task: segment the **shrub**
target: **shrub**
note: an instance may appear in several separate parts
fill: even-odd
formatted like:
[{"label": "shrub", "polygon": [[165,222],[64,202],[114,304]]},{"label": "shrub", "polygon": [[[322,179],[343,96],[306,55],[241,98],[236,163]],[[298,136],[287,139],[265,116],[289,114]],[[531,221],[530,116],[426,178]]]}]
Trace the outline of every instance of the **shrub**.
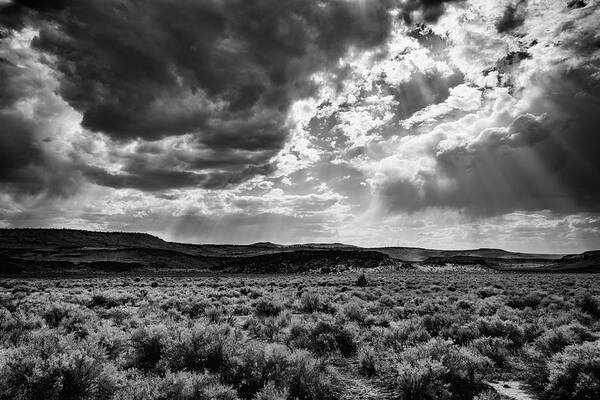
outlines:
[{"label": "shrub", "polygon": [[204,310],[205,317],[206,316],[209,321],[210,322],[216,324],[220,322],[223,314],[223,309],[219,307],[209,307]]},{"label": "shrub", "polygon": [[365,287],[369,284],[367,279],[364,273],[363,273],[357,278],[356,285],[356,286],[361,287]]},{"label": "shrub", "polygon": [[276,302],[272,300],[260,299],[255,304],[255,314],[259,317],[272,317],[277,315],[284,310],[284,306],[280,303]]},{"label": "shrub", "polygon": [[68,306],[62,305],[54,305],[49,308],[43,313],[43,317],[47,325],[52,328],[57,328],[60,322],[68,316],[70,311]]},{"label": "shrub", "polygon": [[300,310],[309,313],[313,313],[319,311],[328,311],[329,307],[325,301],[319,294],[312,292],[303,292],[300,298]]},{"label": "shrub", "polygon": [[289,392],[289,398],[301,400],[335,400],[339,398],[340,388],[339,380],[335,372],[329,368],[322,360],[315,359],[305,352],[300,351],[293,353],[290,359],[290,366],[287,373],[288,378],[286,382]]},{"label": "shrub", "polygon": [[254,400],[286,400],[288,397],[288,392],[287,388],[282,389],[278,389],[272,382],[269,382],[255,395]]},{"label": "shrub", "polygon": [[520,295],[516,295],[511,297],[506,301],[506,305],[516,309],[523,309],[527,307],[533,308],[537,308],[541,304],[542,296],[538,293],[530,293],[524,296]]},{"label": "shrub", "polygon": [[161,385],[161,398],[172,400],[238,400],[237,392],[231,387],[219,383],[218,377],[208,374],[199,374],[185,371],[172,374],[172,373],[167,374]]},{"label": "shrub", "polygon": [[511,346],[511,342],[504,338],[479,337],[472,342],[472,346],[477,352],[493,361],[497,367],[503,368],[509,366],[509,360],[511,353],[509,349]]},{"label": "shrub", "polygon": [[360,373],[366,376],[370,377],[375,375],[379,369],[376,351],[370,346],[364,346],[359,349],[358,355],[358,359],[359,369]]},{"label": "shrub", "polygon": [[314,326],[307,327],[296,324],[292,326],[288,340],[291,346],[308,349],[318,354],[329,354],[337,351],[344,356],[348,357],[355,354],[358,347],[355,330],[348,324],[343,325],[335,323],[331,321],[321,319]]},{"label": "shrub", "polygon": [[114,395],[113,400],[157,400],[164,399],[161,386],[164,380],[159,377],[150,375],[145,375],[136,370],[130,370],[126,380],[124,382],[118,389]]},{"label": "shrub", "polygon": [[40,327],[42,323],[40,318],[36,316],[35,318],[28,317],[20,313],[12,313],[5,308],[1,307],[0,310],[0,343],[14,345],[22,341],[27,336],[29,332]]},{"label": "shrub", "polygon": [[279,388],[285,387],[289,374],[291,353],[285,346],[274,344],[266,344],[259,342],[251,342],[243,348],[230,366],[228,370],[223,373],[224,379],[234,385],[237,389],[239,394],[242,398],[249,399],[256,395],[269,382]]},{"label": "shrub", "polygon": [[527,346],[523,350],[521,358],[521,362],[523,365],[523,376],[526,382],[537,392],[542,392],[544,389],[547,382],[548,372],[547,359],[543,353],[531,346]]},{"label": "shrub", "polygon": [[398,391],[399,399],[406,400],[442,400],[451,399],[451,394],[448,389],[448,384],[444,382],[444,375],[449,371],[440,361],[429,359],[419,359],[412,362],[403,362],[397,365],[396,370],[396,378],[394,382]]},{"label": "shrub", "polygon": [[87,338],[88,342],[91,343],[104,351],[109,359],[115,359],[124,352],[128,345],[129,335],[120,329],[110,324],[103,323],[93,332]]},{"label": "shrub", "polygon": [[502,398],[496,391],[492,390],[487,390],[477,395],[472,399],[474,400],[503,400]]},{"label": "shrub", "polygon": [[586,293],[580,301],[579,306],[582,311],[592,316],[597,319],[600,318],[600,301],[595,297],[588,293]]},{"label": "shrub", "polygon": [[162,358],[164,352],[167,338],[166,329],[164,326],[150,326],[150,327],[138,329],[131,335],[132,358],[131,360],[134,367],[147,371],[154,369]]},{"label": "shrub", "polygon": [[94,400],[107,400],[111,398],[116,389],[116,371],[105,363],[101,352],[94,348],[65,347],[57,337],[50,336],[40,338],[14,352],[0,369],[0,399],[26,399],[71,400],[87,399]]},{"label": "shrub", "polygon": [[579,344],[585,341],[594,341],[599,337],[588,328],[578,323],[573,323],[568,325],[564,325],[544,332],[536,341],[538,348],[547,354],[554,354],[559,352],[569,345],[574,344]]},{"label": "shrub", "polygon": [[[466,348],[457,346],[448,341],[433,340],[408,349],[401,353],[403,379],[408,379],[409,387],[424,390],[424,396],[428,396],[429,390],[421,389],[424,387],[428,388],[431,380],[438,381],[438,386],[451,394],[453,399],[461,399],[470,400],[480,390],[483,377],[491,366],[491,361],[487,358],[473,352]],[[415,367],[415,376],[406,371],[407,364]],[[442,397],[445,395],[441,392],[437,394]],[[412,387],[412,379],[416,379]],[[438,363],[444,368],[439,368]]]},{"label": "shrub", "polygon": [[475,324],[470,326],[471,329],[477,329],[477,331],[481,336],[498,337],[502,337],[511,341],[513,347],[520,347],[524,341],[524,333],[522,328],[514,322],[502,320],[497,317],[487,317],[478,319]]},{"label": "shrub", "polygon": [[600,341],[588,342],[578,345],[572,345],[565,348],[562,352],[555,355],[550,362],[548,366],[549,374],[545,394],[548,399],[559,400],[567,399],[580,400],[596,399],[600,398]]},{"label": "shrub", "polygon": [[430,335],[424,327],[415,318],[410,320],[406,320],[390,323],[390,327],[386,329],[383,334],[383,343],[386,347],[390,347],[395,350],[399,351],[410,345],[425,342],[431,339]]},{"label": "shrub", "polygon": [[342,315],[349,320],[360,323],[364,323],[369,315],[367,311],[362,305],[355,301],[350,301],[342,306],[341,311]]},{"label": "shrub", "polygon": [[443,313],[437,312],[433,314],[427,314],[422,318],[421,322],[427,331],[434,337],[438,336],[441,332],[451,326],[453,322],[453,316]]},{"label": "shrub", "polygon": [[250,334],[257,338],[264,339],[262,340],[276,341],[279,336],[283,335],[283,329],[290,324],[291,318],[290,313],[286,311],[281,313],[274,317],[258,318],[253,316],[246,320],[243,326]]},{"label": "shrub", "polygon": [[114,291],[109,291],[101,293],[97,293],[93,295],[91,300],[88,304],[88,308],[111,308],[123,305],[130,302],[134,299],[130,294],[126,293],[121,293]]},{"label": "shrub", "polygon": [[229,325],[214,325],[204,326],[197,324],[187,330],[181,331],[178,338],[171,339],[164,351],[164,357],[169,367],[173,370],[178,371],[185,370],[203,372],[206,370],[215,373],[221,371],[227,368],[227,364],[232,356],[233,349],[236,345],[233,331]]}]

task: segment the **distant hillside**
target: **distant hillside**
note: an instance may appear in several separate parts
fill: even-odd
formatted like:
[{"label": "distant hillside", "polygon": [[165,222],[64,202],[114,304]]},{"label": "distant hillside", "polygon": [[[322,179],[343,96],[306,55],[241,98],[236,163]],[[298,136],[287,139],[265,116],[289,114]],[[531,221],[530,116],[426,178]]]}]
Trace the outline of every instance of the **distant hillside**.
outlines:
[{"label": "distant hillside", "polygon": [[268,242],[259,242],[248,245],[192,244],[172,243],[145,233],[102,232],[62,229],[0,229],[0,274],[24,274],[35,275],[109,273],[121,272],[134,273],[169,271],[197,272],[256,273],[322,272],[351,270],[359,268],[407,268],[414,267],[423,271],[491,271],[552,272],[600,272],[600,250],[574,255],[531,254],[510,252],[500,249],[444,250],[404,247],[363,248],[339,243],[310,243],[291,245],[284,245]]},{"label": "distant hillside", "polygon": [[562,271],[594,272],[600,272],[600,251],[589,251],[575,255],[567,255],[556,261],[556,269]]},{"label": "distant hillside", "polygon": [[491,258],[498,259],[536,259],[555,260],[559,259],[564,255],[558,254],[536,254],[511,252],[499,249],[482,248],[478,249],[462,250],[440,250],[420,248],[402,247],[382,247],[380,248],[374,248],[371,250],[379,251],[393,257],[409,262],[421,262],[433,258],[447,258],[460,256],[469,257]]},{"label": "distant hillside", "polygon": [[400,266],[400,262],[380,252],[365,250],[324,250],[320,251],[310,250],[298,250],[291,252],[284,252],[241,258],[219,265],[217,269],[225,272],[248,273],[297,273],[313,271],[326,272],[338,272],[355,269]]},{"label": "distant hillside", "polygon": [[100,248],[105,247],[133,247],[156,248],[168,247],[168,243],[161,239],[146,233],[104,232],[98,232],[81,230],[59,229],[2,229],[0,232],[0,248],[43,248],[47,247],[70,248],[93,247]]}]

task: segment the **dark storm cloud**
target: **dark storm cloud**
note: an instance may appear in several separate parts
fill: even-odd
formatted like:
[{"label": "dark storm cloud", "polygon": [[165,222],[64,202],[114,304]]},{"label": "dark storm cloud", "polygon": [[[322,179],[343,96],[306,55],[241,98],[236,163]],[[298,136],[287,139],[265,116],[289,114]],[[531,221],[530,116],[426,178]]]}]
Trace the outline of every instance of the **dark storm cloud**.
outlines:
[{"label": "dark storm cloud", "polygon": [[[273,171],[271,159],[281,150],[288,137],[287,112],[293,100],[312,95],[316,89],[310,78],[315,71],[337,68],[337,60],[350,48],[372,48],[384,43],[389,34],[391,23],[389,9],[402,6],[408,16],[420,13],[425,21],[435,21],[443,12],[446,1],[423,0],[398,3],[393,0],[355,3],[351,1],[333,0],[315,4],[300,0],[282,2],[275,0],[174,1],[159,0],[142,4],[134,1],[56,0],[49,1],[17,0],[0,7],[0,22],[5,28],[20,29],[30,25],[40,31],[32,46],[40,52],[52,56],[45,59],[49,67],[57,72],[58,94],[83,116],[82,127],[107,135],[115,146],[134,140],[157,141],[167,137],[191,134],[199,146],[210,149],[194,162],[132,169],[129,159],[124,160],[126,168],[119,174],[81,167],[85,174],[101,185],[155,190],[177,186],[223,187],[245,180],[255,174]],[[20,135],[25,146],[33,145],[26,135]],[[36,151],[23,151],[28,157],[35,157]],[[169,149],[159,148],[165,157],[170,154]],[[1,101],[10,101],[11,94],[3,95]],[[0,69],[9,68],[0,62]]]},{"label": "dark storm cloud", "polygon": [[[47,124],[61,107],[51,92],[46,91],[43,79],[39,74],[26,68],[28,59],[24,54],[8,52],[4,42],[0,42],[0,103],[0,191],[11,194],[16,198],[43,193],[49,196],[67,196],[73,193],[78,173],[72,173],[69,165],[44,151],[42,144],[51,128]],[[43,99],[39,104],[30,106],[32,111],[26,111],[31,96],[39,96]],[[28,112],[32,113],[34,117],[27,116]]]},{"label": "dark storm cloud", "polygon": [[300,0],[282,3],[278,1],[156,1],[144,4],[118,1],[63,1],[42,2],[21,0],[4,7],[0,12],[3,25],[17,29],[31,23],[41,31],[33,43],[34,48],[56,57],[48,60],[50,66],[59,72],[59,93],[69,104],[83,115],[82,126],[103,133],[118,143],[138,138],[151,141],[171,136],[193,134],[197,142],[212,150],[213,160],[204,160],[209,164],[228,158],[237,171],[225,170],[219,179],[217,171],[202,171],[202,161],[188,167],[201,170],[180,171],[180,166],[160,172],[146,168],[147,178],[139,171],[116,176],[98,171],[85,173],[99,183],[106,185],[156,189],[179,184],[187,186],[221,187],[273,169],[267,161],[280,151],[288,136],[287,111],[292,101],[312,94],[314,89],[309,77],[315,71],[332,67],[350,46],[367,48],[379,45],[387,38],[390,28],[389,1],[366,3],[360,6],[346,1],[331,1],[315,6]]},{"label": "dark storm cloud", "polygon": [[469,213],[479,215],[496,215],[517,210],[549,210],[563,213],[600,211],[600,144],[596,134],[600,121],[600,81],[586,66],[549,76],[540,77],[537,83],[544,90],[539,101],[533,103],[529,113],[518,115],[507,128],[487,128],[467,144],[441,150],[436,154],[437,166],[435,173],[422,173],[414,180],[398,180],[386,183],[382,189],[382,197],[387,208],[392,211],[414,211],[431,206],[451,207],[465,210]]},{"label": "dark storm cloud", "polygon": [[[324,68],[341,56],[349,46],[370,47],[380,44],[387,36],[390,25],[386,2],[368,3],[363,10],[346,1],[332,1],[319,8],[302,1],[281,3],[277,1],[180,1],[156,1],[142,6],[133,2],[64,0],[63,11],[48,13],[45,5],[40,11],[37,3],[27,2],[17,4],[39,10],[42,18],[54,22],[43,27],[34,45],[39,49],[58,56],[57,67],[62,73],[60,92],[71,105],[83,113],[83,125],[90,129],[103,132],[117,139],[140,138],[151,139],[193,132],[215,144],[225,146],[237,135],[231,147],[253,147],[257,136],[265,132],[278,148],[285,137],[282,118],[292,99],[310,94],[312,89],[308,76],[317,69]],[[260,120],[251,120],[259,109]],[[224,123],[226,132],[215,132]]]},{"label": "dark storm cloud", "polygon": [[514,3],[507,5],[501,18],[496,22],[496,28],[499,33],[505,33],[515,29],[519,27],[524,23],[527,4],[527,0],[520,0]]},{"label": "dark storm cloud", "polygon": [[223,189],[231,185],[238,184],[256,175],[265,175],[273,172],[274,168],[273,164],[257,165],[246,166],[237,171],[220,171],[201,173],[163,169],[145,168],[127,168],[124,173],[114,174],[110,173],[100,168],[92,167],[85,167],[83,174],[91,181],[99,185],[117,188],[132,188],[147,191],[157,191],[188,187],[202,187],[208,189]]}]

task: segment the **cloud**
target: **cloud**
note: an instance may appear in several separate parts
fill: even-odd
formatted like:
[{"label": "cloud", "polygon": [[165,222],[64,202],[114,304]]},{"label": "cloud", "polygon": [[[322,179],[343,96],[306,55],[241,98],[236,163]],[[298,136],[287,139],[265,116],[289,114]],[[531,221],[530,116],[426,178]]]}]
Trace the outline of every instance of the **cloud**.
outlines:
[{"label": "cloud", "polygon": [[36,58],[27,45],[33,33],[26,31],[19,35],[0,40],[0,79],[2,83],[0,87],[0,188],[24,201],[41,196],[62,197],[73,195],[79,178],[77,171],[71,171],[69,158],[59,150],[61,145],[53,142],[53,136],[62,131],[67,129],[72,119],[77,117],[71,113],[67,105],[54,93],[55,83],[49,70]]},{"label": "cloud", "polygon": [[465,0],[409,0],[402,3],[401,15],[406,23],[411,23],[417,18],[421,19],[427,22],[435,22],[444,14],[447,3],[459,3]]},{"label": "cloud", "polygon": [[282,3],[274,0],[154,1],[147,4],[116,0],[13,0],[0,6],[0,223],[147,230],[178,239],[214,241],[299,240],[314,238],[388,242],[397,235],[412,244],[473,243],[495,236],[514,247],[501,228],[541,248],[532,238],[537,231],[547,239],[554,232],[575,248],[576,238],[598,244],[597,224],[600,170],[597,137],[600,84],[598,7],[570,8],[553,0],[506,1],[328,0],[317,4],[298,0]]},{"label": "cloud", "polygon": [[528,146],[532,146],[547,139],[556,121],[550,121],[547,114],[537,116],[527,113],[518,116],[507,128],[486,128],[472,141],[466,147],[467,151],[474,152],[480,151],[489,152],[494,150],[501,146],[519,147]]},{"label": "cloud", "polygon": [[496,22],[496,28],[499,33],[505,33],[513,30],[523,25],[526,15],[527,0],[519,0],[514,3],[507,5],[501,18]]},{"label": "cloud", "polygon": [[[466,91],[465,101],[456,102],[453,94],[444,102],[421,109],[402,123],[412,134],[399,140],[388,140],[381,147],[390,149],[377,159],[362,161],[361,169],[368,178],[383,215],[413,213],[434,208],[450,208],[477,218],[497,216],[513,212],[546,210],[552,213],[598,213],[600,201],[600,152],[595,131],[600,121],[597,111],[600,103],[600,76],[598,65],[597,29],[593,28],[598,13],[588,7],[578,10],[569,10],[562,5],[534,2],[523,23],[526,33],[506,37],[504,46],[498,40],[500,36],[485,23],[463,26],[460,31],[450,30],[451,56],[465,76],[466,85],[481,93],[480,98]],[[442,26],[451,29],[453,20],[443,20]],[[489,12],[481,17],[490,20],[495,13]],[[458,109],[452,106],[450,100],[461,105]],[[485,43],[494,43],[495,49],[491,50]]]},{"label": "cloud", "polygon": [[[434,167],[418,170],[412,175],[404,177],[391,177],[379,187],[382,201],[389,212],[413,211],[430,207],[453,207],[474,215],[497,215],[518,210],[550,210],[561,213],[600,212],[600,151],[593,133],[600,122],[600,118],[594,110],[600,105],[597,79],[576,70],[551,75],[539,81],[538,94],[525,113],[519,114],[505,127],[497,126],[475,129],[476,134],[469,133],[469,127],[460,135],[441,135],[446,138],[438,142],[432,155],[435,162]],[[499,112],[489,123],[497,124],[505,117]]]},{"label": "cloud", "polygon": [[[44,63],[55,83],[53,89],[70,107],[80,114],[82,129],[105,136],[99,140],[113,160],[113,165],[94,159],[98,154],[71,154],[77,170],[94,183],[119,188],[128,187],[152,191],[182,187],[226,188],[260,174],[273,173],[277,162],[285,161],[277,155],[285,148],[293,128],[288,117],[292,103],[316,95],[318,87],[313,78],[316,72],[333,71],[343,78],[338,62],[349,50],[358,51],[384,46],[390,34],[394,9],[399,7],[415,17],[419,14],[426,21],[435,21],[443,12],[446,1],[370,2],[331,0],[316,6],[297,0],[285,4],[272,0],[250,3],[239,0],[197,2],[185,0],[174,3],[161,0],[142,6],[136,2],[55,0],[51,1],[16,0],[0,7],[0,24],[4,26],[3,35],[13,36],[27,28],[37,33],[31,42],[31,56]],[[159,144],[170,137],[191,137],[192,149],[200,153],[182,161],[178,152]],[[140,142],[159,142],[155,147],[160,154],[120,154],[114,150]],[[8,87],[17,96],[30,97],[25,87]],[[34,141],[21,134],[22,145],[33,146]],[[435,93],[425,93],[422,101],[429,102]],[[36,149],[28,148],[26,153],[36,158]],[[423,76],[433,84],[435,77]],[[27,124],[19,122],[20,128],[26,129]]]},{"label": "cloud", "polygon": [[62,12],[49,12],[48,6],[32,2],[17,3],[37,11],[41,26],[39,37],[33,43],[36,48],[57,57],[52,66],[61,71],[59,92],[72,106],[83,114],[83,126],[121,140],[133,138],[156,139],[167,136],[194,133],[201,140],[217,146],[243,148],[261,145],[256,138],[264,135],[279,148],[286,135],[283,125],[284,116],[292,100],[312,93],[310,74],[336,61],[349,46],[370,47],[382,43],[389,31],[389,17],[385,3],[368,4],[362,9],[347,1],[332,1],[321,7],[311,7],[298,0],[284,5],[274,1],[263,1],[252,5],[243,1],[172,2],[158,1],[142,7],[132,2],[64,1],[60,4]]},{"label": "cloud", "polygon": [[[45,2],[19,0],[0,9],[0,23],[10,28],[21,29],[30,25],[40,31],[31,44],[49,68],[56,72],[58,94],[82,116],[81,124],[83,128],[106,135],[106,147],[118,147],[132,141],[160,141],[169,137],[192,135],[195,148],[209,149],[195,162],[162,164],[162,172],[156,168],[133,166],[130,158],[121,162],[126,167],[120,172],[97,165],[84,169],[86,176],[98,184],[153,190],[177,186],[223,187],[238,183],[257,174],[273,172],[273,160],[289,140],[290,130],[286,119],[291,105],[296,100],[314,95],[316,88],[311,76],[318,71],[337,68],[337,61],[349,48],[368,49],[385,43],[390,31],[392,1],[358,3],[351,1],[333,0],[314,7],[303,1],[281,2],[268,0],[255,3],[237,0],[196,2],[192,1],[158,1],[142,5],[134,2],[61,0]],[[162,148],[163,158],[167,158],[172,151]]]},{"label": "cloud", "polygon": [[132,188],[144,191],[161,191],[178,188],[195,187],[200,187],[208,189],[222,189],[243,182],[256,175],[265,175],[273,171],[273,165],[267,164],[263,166],[247,166],[238,171],[198,173],[165,169],[150,168],[146,165],[128,166],[123,173],[112,173],[97,167],[83,167],[83,175],[93,183],[114,188]]}]

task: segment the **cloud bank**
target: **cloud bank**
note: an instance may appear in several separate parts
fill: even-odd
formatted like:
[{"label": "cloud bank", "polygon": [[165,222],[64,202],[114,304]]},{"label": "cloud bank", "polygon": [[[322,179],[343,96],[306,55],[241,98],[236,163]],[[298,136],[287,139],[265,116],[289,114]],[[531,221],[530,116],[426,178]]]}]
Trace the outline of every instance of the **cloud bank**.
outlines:
[{"label": "cloud bank", "polygon": [[[495,243],[521,250],[545,250],[554,231],[568,251],[600,246],[600,146],[595,132],[600,122],[600,37],[597,30],[598,2],[573,4],[548,0],[492,1],[393,1],[333,0],[316,3],[301,1],[154,1],[143,4],[131,1],[17,0],[0,4],[0,218],[6,226],[71,226],[101,229],[148,230],[169,238],[191,241],[319,240],[456,247]],[[516,216],[531,224],[527,230],[517,226]],[[454,227],[470,233],[458,241]],[[523,240],[511,241],[503,229]]]}]

